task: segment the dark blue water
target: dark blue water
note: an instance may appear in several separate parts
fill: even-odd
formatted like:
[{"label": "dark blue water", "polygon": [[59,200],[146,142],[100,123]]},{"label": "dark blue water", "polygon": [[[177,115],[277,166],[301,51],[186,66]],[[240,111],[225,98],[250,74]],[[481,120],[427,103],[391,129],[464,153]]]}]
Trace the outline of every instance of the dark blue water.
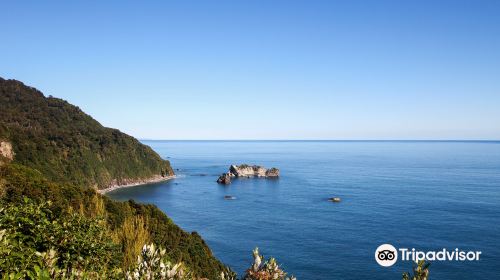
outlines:
[{"label": "dark blue water", "polygon": [[[500,275],[500,142],[265,142],[144,141],[165,158],[169,157],[180,178],[168,182],[114,191],[110,196],[117,199],[132,199],[156,204],[186,231],[198,231],[209,245],[217,257],[241,274],[251,263],[251,250],[258,245],[264,255],[276,257],[286,270],[301,279],[401,279],[401,273],[411,269],[411,262],[398,262],[390,268],[381,267],[374,261],[374,251],[380,244],[389,243],[396,247],[415,248],[421,250],[460,249],[482,251],[481,260],[473,262],[434,262],[431,266],[431,279],[498,279]],[[225,172],[230,164],[257,164],[281,169],[280,180],[252,179],[235,180],[230,186],[219,186],[215,181],[220,173]],[[330,203],[326,199],[333,196],[342,197],[342,203]],[[224,195],[236,196],[237,200],[223,200]]]}]

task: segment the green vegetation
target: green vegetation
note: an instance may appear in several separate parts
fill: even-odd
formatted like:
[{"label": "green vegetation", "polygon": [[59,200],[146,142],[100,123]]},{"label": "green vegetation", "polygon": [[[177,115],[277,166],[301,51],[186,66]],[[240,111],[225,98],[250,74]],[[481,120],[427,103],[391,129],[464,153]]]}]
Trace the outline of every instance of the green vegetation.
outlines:
[{"label": "green vegetation", "polygon": [[[57,267],[68,273],[75,268],[79,270],[84,268],[99,274],[105,265],[107,274],[113,268],[125,270],[134,265],[144,244],[153,243],[168,249],[164,256],[174,262],[182,262],[193,276],[216,279],[226,267],[214,257],[209,248],[197,233],[187,233],[172,222],[166,215],[153,205],[138,204],[133,201],[116,202],[98,194],[94,189],[132,180],[173,174],[169,162],[161,159],[151,148],[142,144],[137,140],[114,129],[105,128],[78,108],[60,99],[44,97],[42,93],[17,81],[0,79],[0,142],[4,143],[0,148],[0,208],[24,203],[26,197],[39,206],[9,210],[1,221],[0,228],[8,229],[16,220],[31,211],[31,223],[47,224],[45,233],[38,231],[29,233],[35,240],[18,239],[26,233],[25,224],[6,233],[3,240],[10,243],[1,249],[12,247],[25,254],[17,259],[26,261],[23,265],[12,265],[17,269],[25,276],[29,268],[43,259],[42,255],[47,258],[56,251]],[[70,232],[77,240],[69,240],[57,235],[58,232]],[[86,241],[100,246],[87,248],[78,242]],[[8,150],[11,145],[14,153],[13,160]],[[93,265],[93,258],[100,261]],[[75,262],[75,258],[85,263]],[[18,250],[22,246],[27,250]],[[43,202],[51,201],[50,205]]]},{"label": "green vegetation", "polygon": [[[147,243],[153,243],[168,249],[167,257],[174,262],[183,262],[193,275],[216,279],[225,266],[215,258],[206,244],[197,233],[187,233],[172,222],[163,212],[153,205],[138,204],[133,201],[117,202],[99,194],[95,190],[63,183],[55,183],[43,177],[41,173],[28,167],[12,163],[0,166],[0,205],[14,205],[22,203],[25,197],[29,197],[37,203],[51,201],[50,205],[45,206],[50,212],[49,219],[65,219],[75,213],[93,220],[101,220],[107,234],[120,253],[113,258],[117,266],[126,269],[136,260],[141,247]],[[45,235],[39,235],[40,240],[48,237]]]},{"label": "green vegetation", "polygon": [[152,245],[144,245],[138,259],[137,264],[134,268],[126,273],[127,279],[135,280],[150,279],[189,279],[193,278],[190,273],[186,273],[182,263],[172,264],[165,257],[166,249],[156,248],[153,243]]},{"label": "green vegetation", "polygon": [[39,91],[14,80],[5,80],[0,77],[0,139],[5,139],[13,143],[15,157],[14,161],[39,171],[47,178],[59,182],[67,182],[75,185],[89,187],[104,188],[110,185],[123,183],[131,180],[148,178],[161,175],[166,176],[174,174],[169,162],[164,160],[149,147],[142,144],[134,138],[123,133],[118,130],[104,127],[91,117],[78,108],[61,99],[50,97],[46,97]]},{"label": "green vegetation", "polygon": [[252,266],[246,270],[246,274],[243,279],[246,280],[265,280],[269,279],[284,280],[296,280],[296,278],[292,276],[287,278],[287,273],[281,269],[274,258],[270,258],[269,260],[265,260],[263,256],[259,254],[258,248],[254,248],[253,255],[254,260]]},{"label": "green vegetation", "polygon": [[34,276],[44,275],[49,276],[47,257],[52,265],[62,272],[68,273],[84,271],[89,274],[102,275],[110,267],[116,267],[120,252],[118,247],[111,241],[101,221],[76,214],[54,215],[50,208],[50,202],[36,204],[26,198],[23,202],[7,205],[7,207],[0,210],[0,233],[2,245],[0,249],[0,274],[9,275],[11,279],[38,278]]},{"label": "green vegetation", "polygon": [[411,275],[407,272],[403,273],[403,275],[402,279],[405,280],[428,280],[429,278],[429,269],[430,263],[425,261],[426,260],[421,260],[413,266],[413,275]]},{"label": "green vegetation", "polygon": [[83,214],[70,211],[62,215],[54,215],[50,208],[51,202],[36,203],[32,200],[24,198],[22,202],[5,204],[5,208],[0,209],[0,276],[4,279],[147,279],[195,279],[194,274],[182,262],[172,264],[166,250],[160,248],[156,249],[154,245],[144,245],[135,258],[135,262],[123,267],[121,262],[123,253],[117,244],[113,243],[112,233],[100,217],[90,218]]}]

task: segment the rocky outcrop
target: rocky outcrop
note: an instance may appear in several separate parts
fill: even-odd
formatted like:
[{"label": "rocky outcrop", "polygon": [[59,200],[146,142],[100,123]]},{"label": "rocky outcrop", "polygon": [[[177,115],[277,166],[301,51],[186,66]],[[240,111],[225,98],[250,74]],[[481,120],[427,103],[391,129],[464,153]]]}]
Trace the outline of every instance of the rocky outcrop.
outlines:
[{"label": "rocky outcrop", "polygon": [[13,150],[12,145],[10,142],[4,141],[0,141],[0,155],[10,160],[13,160],[14,158],[14,154]]},{"label": "rocky outcrop", "polygon": [[273,167],[273,168],[268,169],[265,174],[267,178],[268,177],[279,177],[279,169]]},{"label": "rocky outcrop", "polygon": [[255,166],[257,165],[251,166],[244,164],[243,164],[238,166],[236,165],[231,165],[229,169],[230,173],[237,177],[251,177],[255,176],[260,177],[264,177],[265,175],[266,169],[260,166]]},{"label": "rocky outcrop", "polygon": [[9,162],[13,160],[14,158],[15,153],[14,153],[12,145],[10,142],[2,140],[0,140],[0,165],[1,165],[5,162]]},{"label": "rocky outcrop", "polygon": [[279,177],[279,169],[275,168],[273,168],[267,169],[261,166],[255,165],[251,166],[246,164],[241,164],[243,165],[231,165],[229,171],[229,173],[237,177]]},{"label": "rocky outcrop", "polygon": [[220,175],[217,181],[217,183],[221,184],[225,184],[226,185],[231,183],[231,175],[228,173],[222,173],[224,174]]},{"label": "rocky outcrop", "polygon": [[231,184],[231,177],[240,177],[249,178],[253,177],[272,178],[278,178],[280,173],[279,169],[272,167],[274,168],[267,169],[261,166],[254,165],[252,166],[245,164],[240,165],[231,165],[228,172],[221,174],[218,179],[216,183],[225,184]]},{"label": "rocky outcrop", "polygon": [[332,197],[328,199],[328,201],[333,202],[339,202],[342,200],[338,197]]}]

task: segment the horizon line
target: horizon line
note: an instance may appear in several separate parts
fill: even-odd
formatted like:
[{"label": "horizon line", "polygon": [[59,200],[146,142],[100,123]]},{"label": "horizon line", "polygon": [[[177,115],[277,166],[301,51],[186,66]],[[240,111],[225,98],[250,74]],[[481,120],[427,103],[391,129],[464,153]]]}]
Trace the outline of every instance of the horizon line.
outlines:
[{"label": "horizon line", "polygon": [[192,142],[196,141],[231,142],[250,142],[254,141],[271,142],[336,142],[500,142],[500,139],[162,139],[140,138],[136,138],[142,141],[192,141]]}]

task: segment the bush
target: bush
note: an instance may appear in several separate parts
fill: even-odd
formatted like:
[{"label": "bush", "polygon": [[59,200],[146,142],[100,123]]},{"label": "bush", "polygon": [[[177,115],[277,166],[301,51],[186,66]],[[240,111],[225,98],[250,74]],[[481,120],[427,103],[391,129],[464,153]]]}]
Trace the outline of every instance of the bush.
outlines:
[{"label": "bush", "polygon": [[281,269],[274,258],[270,258],[270,259],[266,261],[263,256],[259,254],[258,247],[253,252],[254,261],[251,267],[247,269],[246,274],[243,279],[246,280],[296,280],[296,278],[292,276],[287,278],[287,273]]},{"label": "bush", "polygon": [[68,214],[55,217],[49,208],[50,202],[37,204],[26,197],[21,204],[10,204],[0,210],[0,230],[2,238],[0,252],[0,275],[12,275],[16,278],[27,278],[34,275],[38,275],[44,271],[53,276],[57,273],[62,275],[77,274],[83,272],[99,273],[107,270],[108,267],[115,267],[121,258],[118,247],[112,243],[102,222],[97,219],[92,219],[76,214]]},{"label": "bush", "polygon": [[407,272],[403,273],[403,275],[402,279],[405,280],[428,280],[429,270],[430,263],[429,263],[424,260],[420,260],[418,263],[414,264],[413,269],[413,275],[411,275]]},{"label": "bush", "polygon": [[128,280],[156,279],[159,280],[173,280],[192,279],[192,275],[186,274],[182,263],[172,264],[168,260],[166,256],[166,250],[160,248],[156,248],[153,243],[149,245],[144,245],[141,252],[137,260],[137,264],[134,269],[127,272],[126,275]]}]

